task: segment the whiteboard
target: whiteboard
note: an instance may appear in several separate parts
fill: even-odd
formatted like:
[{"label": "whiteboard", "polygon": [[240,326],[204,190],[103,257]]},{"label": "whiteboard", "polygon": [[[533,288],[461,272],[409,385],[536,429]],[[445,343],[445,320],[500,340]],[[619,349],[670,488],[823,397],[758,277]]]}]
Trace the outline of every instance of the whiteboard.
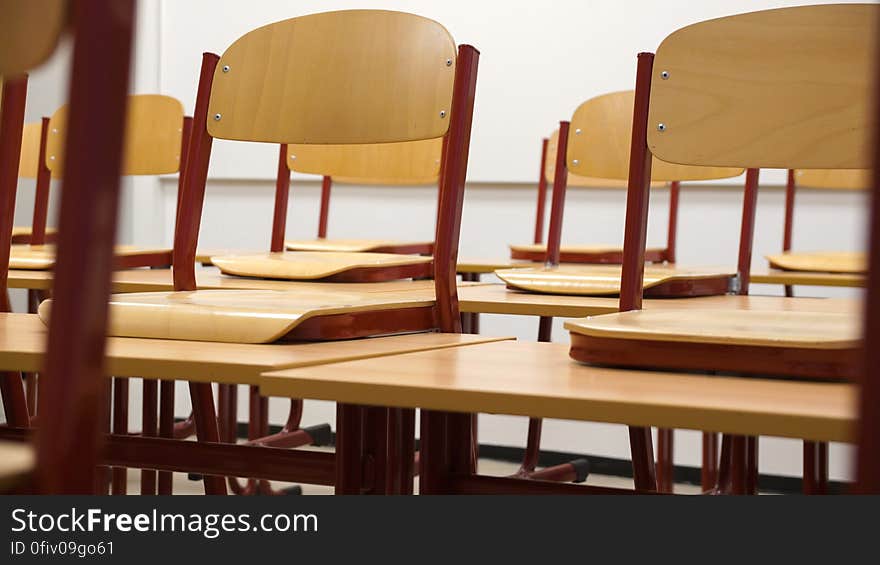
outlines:
[{"label": "whiteboard", "polygon": [[[160,92],[179,98],[192,113],[202,51],[220,53],[239,36],[264,24],[309,13],[342,9],[391,9],[419,14],[444,24],[458,43],[469,43],[481,51],[468,178],[472,182],[535,182],[538,174],[541,141],[584,100],[606,92],[634,88],[636,53],[655,50],[664,37],[680,27],[706,19],[750,11],[803,4],[804,0],[783,1],[761,0],[632,0],[258,0],[161,0],[160,38]],[[277,147],[258,144],[215,141],[210,177],[226,179],[274,179],[277,162]],[[785,182],[780,171],[763,173],[762,184]]]}]

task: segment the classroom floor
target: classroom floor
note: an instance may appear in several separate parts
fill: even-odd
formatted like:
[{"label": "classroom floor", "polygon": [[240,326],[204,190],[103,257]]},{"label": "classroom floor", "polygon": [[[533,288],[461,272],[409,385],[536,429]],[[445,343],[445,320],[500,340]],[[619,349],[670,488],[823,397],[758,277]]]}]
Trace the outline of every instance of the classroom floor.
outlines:
[{"label": "classroom floor", "polygon": [[[481,474],[496,476],[505,476],[513,474],[518,468],[518,464],[506,461],[500,461],[481,458],[479,462],[479,470]],[[202,482],[189,480],[185,474],[175,473],[173,486],[174,494],[188,494],[199,495],[204,494]],[[587,484],[591,485],[622,488],[633,488],[632,479],[621,477],[593,474],[588,477]],[[318,485],[302,485],[303,494],[310,495],[333,495],[333,487]],[[129,470],[128,475],[128,494],[138,494],[140,487],[139,479],[141,474],[135,470]],[[675,494],[699,494],[700,486],[687,484],[675,484]],[[274,482],[273,485],[277,488],[282,488],[290,485],[286,483]],[[415,489],[418,493],[418,477],[415,479]]]}]

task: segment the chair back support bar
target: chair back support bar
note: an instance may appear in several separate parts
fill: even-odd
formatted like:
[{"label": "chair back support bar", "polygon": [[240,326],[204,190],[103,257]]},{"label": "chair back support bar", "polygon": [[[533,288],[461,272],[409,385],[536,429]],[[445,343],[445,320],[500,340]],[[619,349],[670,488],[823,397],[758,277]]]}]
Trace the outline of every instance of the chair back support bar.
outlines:
[{"label": "chair back support bar", "polygon": [[317,237],[322,239],[326,238],[329,216],[329,212],[332,184],[332,177],[328,175],[324,175],[322,178],[318,227]]},{"label": "chair back support bar", "polygon": [[737,294],[747,295],[749,291],[750,273],[753,248],[755,219],[758,191],[759,169],[748,169],[746,173],[746,180],[743,201],[740,238],[737,269],[738,279]]},{"label": "chair back support bar", "polygon": [[561,120],[558,131],[557,146],[554,157],[555,159],[550,221],[548,229],[548,238],[545,259],[545,266],[551,267],[559,264],[561,251],[561,236],[564,213],[565,197],[569,175],[565,157],[569,140],[570,122]]},{"label": "chair back support bar", "polygon": [[878,6],[874,4],[842,4],[781,8],[719,18],[687,26],[670,34],[656,51],[648,127],[648,144],[655,157],[673,163],[712,166],[743,166],[749,168],[870,168],[869,133],[876,117],[872,115],[871,89]]},{"label": "chair back support bar", "polygon": [[439,214],[434,252],[434,266],[438,327],[441,332],[460,333],[461,329],[457,292],[457,266],[462,212],[475,98],[479,53],[475,48],[469,45],[460,45],[458,54],[449,128],[441,169]]},{"label": "chair back support bar", "polygon": [[[150,94],[128,96],[126,132],[122,175],[150,175],[167,174],[179,172],[181,160],[180,149],[182,137],[183,107],[179,100],[169,96]],[[47,147],[48,159],[46,163],[50,170],[57,172],[63,170],[64,162],[64,141],[66,134],[66,123],[69,110],[68,105],[64,105],[55,112],[50,121],[50,133]]]},{"label": "chair back support bar", "polygon": [[285,247],[284,240],[286,230],[286,224],[290,187],[290,177],[291,171],[288,165],[288,160],[289,146],[286,144],[279,144],[279,150],[278,167],[276,179],[276,189],[274,201],[273,220],[270,247],[270,252],[283,252]]},{"label": "chair back support bar", "polygon": [[49,494],[87,494],[93,492],[99,455],[102,446],[101,405],[106,382],[104,355],[107,320],[125,129],[130,59],[135,16],[135,2],[131,0],[77,0],[72,6],[72,22],[75,38],[73,51],[66,141],[67,165],[64,169],[58,244],[46,359],[42,370],[39,403],[40,425],[37,432],[37,484],[40,491]]},{"label": "chair back support bar", "polygon": [[43,117],[40,124],[38,150],[36,164],[36,182],[30,241],[31,245],[41,245],[45,244],[46,227],[48,212],[50,183],[54,173],[46,166],[46,159],[50,122],[49,118]]},{"label": "chair back support bar", "polygon": [[352,10],[313,14],[270,24],[247,33],[232,44],[223,55],[215,75],[209,111],[208,131],[213,137],[238,140],[299,144],[330,144],[377,143],[422,140],[442,137],[447,132],[455,67],[455,43],[445,28],[432,20],[411,14],[377,10]]},{"label": "chair back support bar", "polygon": [[543,242],[543,236],[545,213],[547,185],[548,177],[545,173],[547,168],[548,150],[549,138],[542,138],[541,150],[540,167],[538,183],[536,211],[535,227],[533,241],[536,245]]},{"label": "chair back support bar", "polygon": [[14,216],[16,194],[24,121],[28,76],[23,75],[5,76],[2,85],[2,98],[0,116],[0,297],[4,312],[9,310],[7,299],[7,290],[8,272]]}]

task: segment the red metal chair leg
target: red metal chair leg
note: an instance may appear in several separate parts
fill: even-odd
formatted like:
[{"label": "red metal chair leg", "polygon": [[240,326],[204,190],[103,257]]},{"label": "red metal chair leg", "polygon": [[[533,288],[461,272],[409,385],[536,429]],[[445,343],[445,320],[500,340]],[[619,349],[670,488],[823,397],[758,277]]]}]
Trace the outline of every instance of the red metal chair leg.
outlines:
[{"label": "red metal chair leg", "polygon": [[[113,433],[117,435],[127,435],[129,430],[128,421],[129,387],[129,380],[126,378],[118,378],[113,378]],[[120,467],[114,467],[112,471],[112,495],[125,495],[127,492],[127,469]]]},{"label": "red metal chair leg", "polygon": [[22,379],[21,372],[7,372],[0,373],[0,395],[2,399],[4,410],[8,424],[14,427],[20,427],[25,428],[30,426],[30,419],[28,410],[27,399]]},{"label": "red metal chair leg", "polygon": [[[199,442],[220,443],[219,430],[216,415],[212,388],[210,384],[189,382],[189,385],[193,408],[193,415],[196,427],[196,434]],[[203,479],[206,494],[217,495],[223,495],[227,494],[225,478],[206,474]]]},{"label": "red metal chair leg", "polygon": [[[142,407],[142,435],[145,437],[156,437],[158,434],[158,421],[157,417],[158,397],[158,381],[146,378],[143,382]],[[157,474],[155,470],[145,469],[141,471],[141,487],[140,491],[141,495],[156,495]]]},{"label": "red metal chair leg", "polygon": [[658,491],[665,493],[672,493],[674,489],[674,430],[662,428],[658,430],[657,462],[656,469],[657,475]]},{"label": "red metal chair leg", "polygon": [[754,495],[758,494],[759,465],[758,456],[758,437],[749,435],[746,439],[746,490],[747,494]]},{"label": "red metal chair leg", "polygon": [[[111,427],[112,380],[106,378],[101,391],[101,401],[99,405],[99,427],[100,431],[106,434],[110,433]],[[95,477],[94,494],[105,495],[110,493],[111,479],[111,471],[110,467],[100,465],[96,471]]]},{"label": "red metal chair leg", "polygon": [[731,436],[730,480],[730,494],[737,495],[741,495],[748,494],[748,459],[747,455],[748,449],[747,440],[746,436]]},{"label": "red metal chair leg", "polygon": [[634,480],[634,485],[637,490],[646,491],[657,491],[657,484],[653,448],[653,441],[651,429],[642,427],[630,427],[629,431]]},{"label": "red metal chair leg", "polygon": [[815,495],[827,494],[828,478],[828,444],[823,442],[813,442],[805,441],[803,444],[803,485],[802,489],[804,494]]},{"label": "red metal chair leg", "polygon": [[[159,421],[159,436],[163,438],[174,438],[174,411],[175,381],[161,381],[160,388]],[[160,471],[158,474],[158,483],[157,487],[159,495],[171,495],[173,492],[173,473],[169,471]]]},{"label": "red metal chair leg", "polygon": [[718,434],[711,432],[703,432],[702,441],[702,456],[701,479],[701,485],[703,492],[708,492],[715,488],[718,476]]}]

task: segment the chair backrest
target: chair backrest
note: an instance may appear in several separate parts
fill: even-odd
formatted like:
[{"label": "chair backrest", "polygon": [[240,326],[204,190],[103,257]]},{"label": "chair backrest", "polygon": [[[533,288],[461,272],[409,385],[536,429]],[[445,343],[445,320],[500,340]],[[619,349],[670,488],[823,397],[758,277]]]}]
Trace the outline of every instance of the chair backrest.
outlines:
[{"label": "chair backrest", "polygon": [[326,145],[392,143],[445,138],[449,148],[441,164],[441,202],[434,258],[440,327],[452,331],[460,330],[454,279],[479,52],[467,45],[457,48],[451,36],[439,23],[417,15],[379,10],[352,10],[309,15],[273,23],[251,31],[237,40],[219,57],[206,53],[203,58],[174,251],[174,279],[176,290],[195,289],[194,262],[212,138],[285,144]]},{"label": "chair backrest", "polygon": [[[629,90],[600,95],[584,102],[576,110],[571,120],[571,127],[568,142],[567,164],[570,174],[605,179],[616,179],[625,183],[628,177],[634,98],[634,91]],[[652,162],[652,181],[659,182],[710,180],[736,177],[743,173],[743,167],[703,167],[685,166],[664,162],[656,158]]]},{"label": "chair backrest", "polygon": [[[42,124],[39,121],[25,124],[22,135],[21,153],[19,164],[19,178],[36,179],[38,174]],[[61,170],[54,170],[51,174],[51,178],[61,178]]]},{"label": "chair backrest", "polygon": [[320,145],[288,144],[288,168],[294,171],[332,177],[335,182],[352,183],[371,185],[398,185],[405,186],[437,183],[442,155],[442,138],[425,140],[395,143],[337,145]]},{"label": "chair backrest", "polygon": [[0,22],[0,75],[12,75],[25,72],[41,64],[51,55],[68,20],[68,0],[0,0],[0,13],[4,14]]},{"label": "chair backrest", "polygon": [[[122,175],[154,175],[178,172],[180,168],[183,116],[183,107],[180,101],[170,96],[151,94],[129,95],[126,122]],[[55,177],[64,168],[64,141],[66,136],[68,105],[64,105],[57,110],[50,119],[46,156],[46,164]]]},{"label": "chair backrest", "polygon": [[661,160],[682,164],[758,168],[870,168],[868,144],[875,118],[871,113],[874,51],[878,7],[874,4],[804,6],[761,11],[704,21],[675,31],[662,42],[656,53],[651,84],[647,134],[650,151]]},{"label": "chair backrest", "polygon": [[876,118],[869,113],[878,10],[877,5],[852,4],[783,8],[725,17],[691,25],[674,32],[662,42],[656,54],[639,54],[633,116],[625,243],[620,310],[640,309],[643,283],[643,264],[652,155],[666,162],[699,166],[748,168],[740,241],[739,266],[741,293],[747,293],[752,248],[758,169],[763,168],[867,168],[869,136]]},{"label": "chair backrest", "polygon": [[872,186],[871,171],[864,169],[799,169],[794,171],[794,179],[798,188],[807,188],[841,190],[866,190]]}]

